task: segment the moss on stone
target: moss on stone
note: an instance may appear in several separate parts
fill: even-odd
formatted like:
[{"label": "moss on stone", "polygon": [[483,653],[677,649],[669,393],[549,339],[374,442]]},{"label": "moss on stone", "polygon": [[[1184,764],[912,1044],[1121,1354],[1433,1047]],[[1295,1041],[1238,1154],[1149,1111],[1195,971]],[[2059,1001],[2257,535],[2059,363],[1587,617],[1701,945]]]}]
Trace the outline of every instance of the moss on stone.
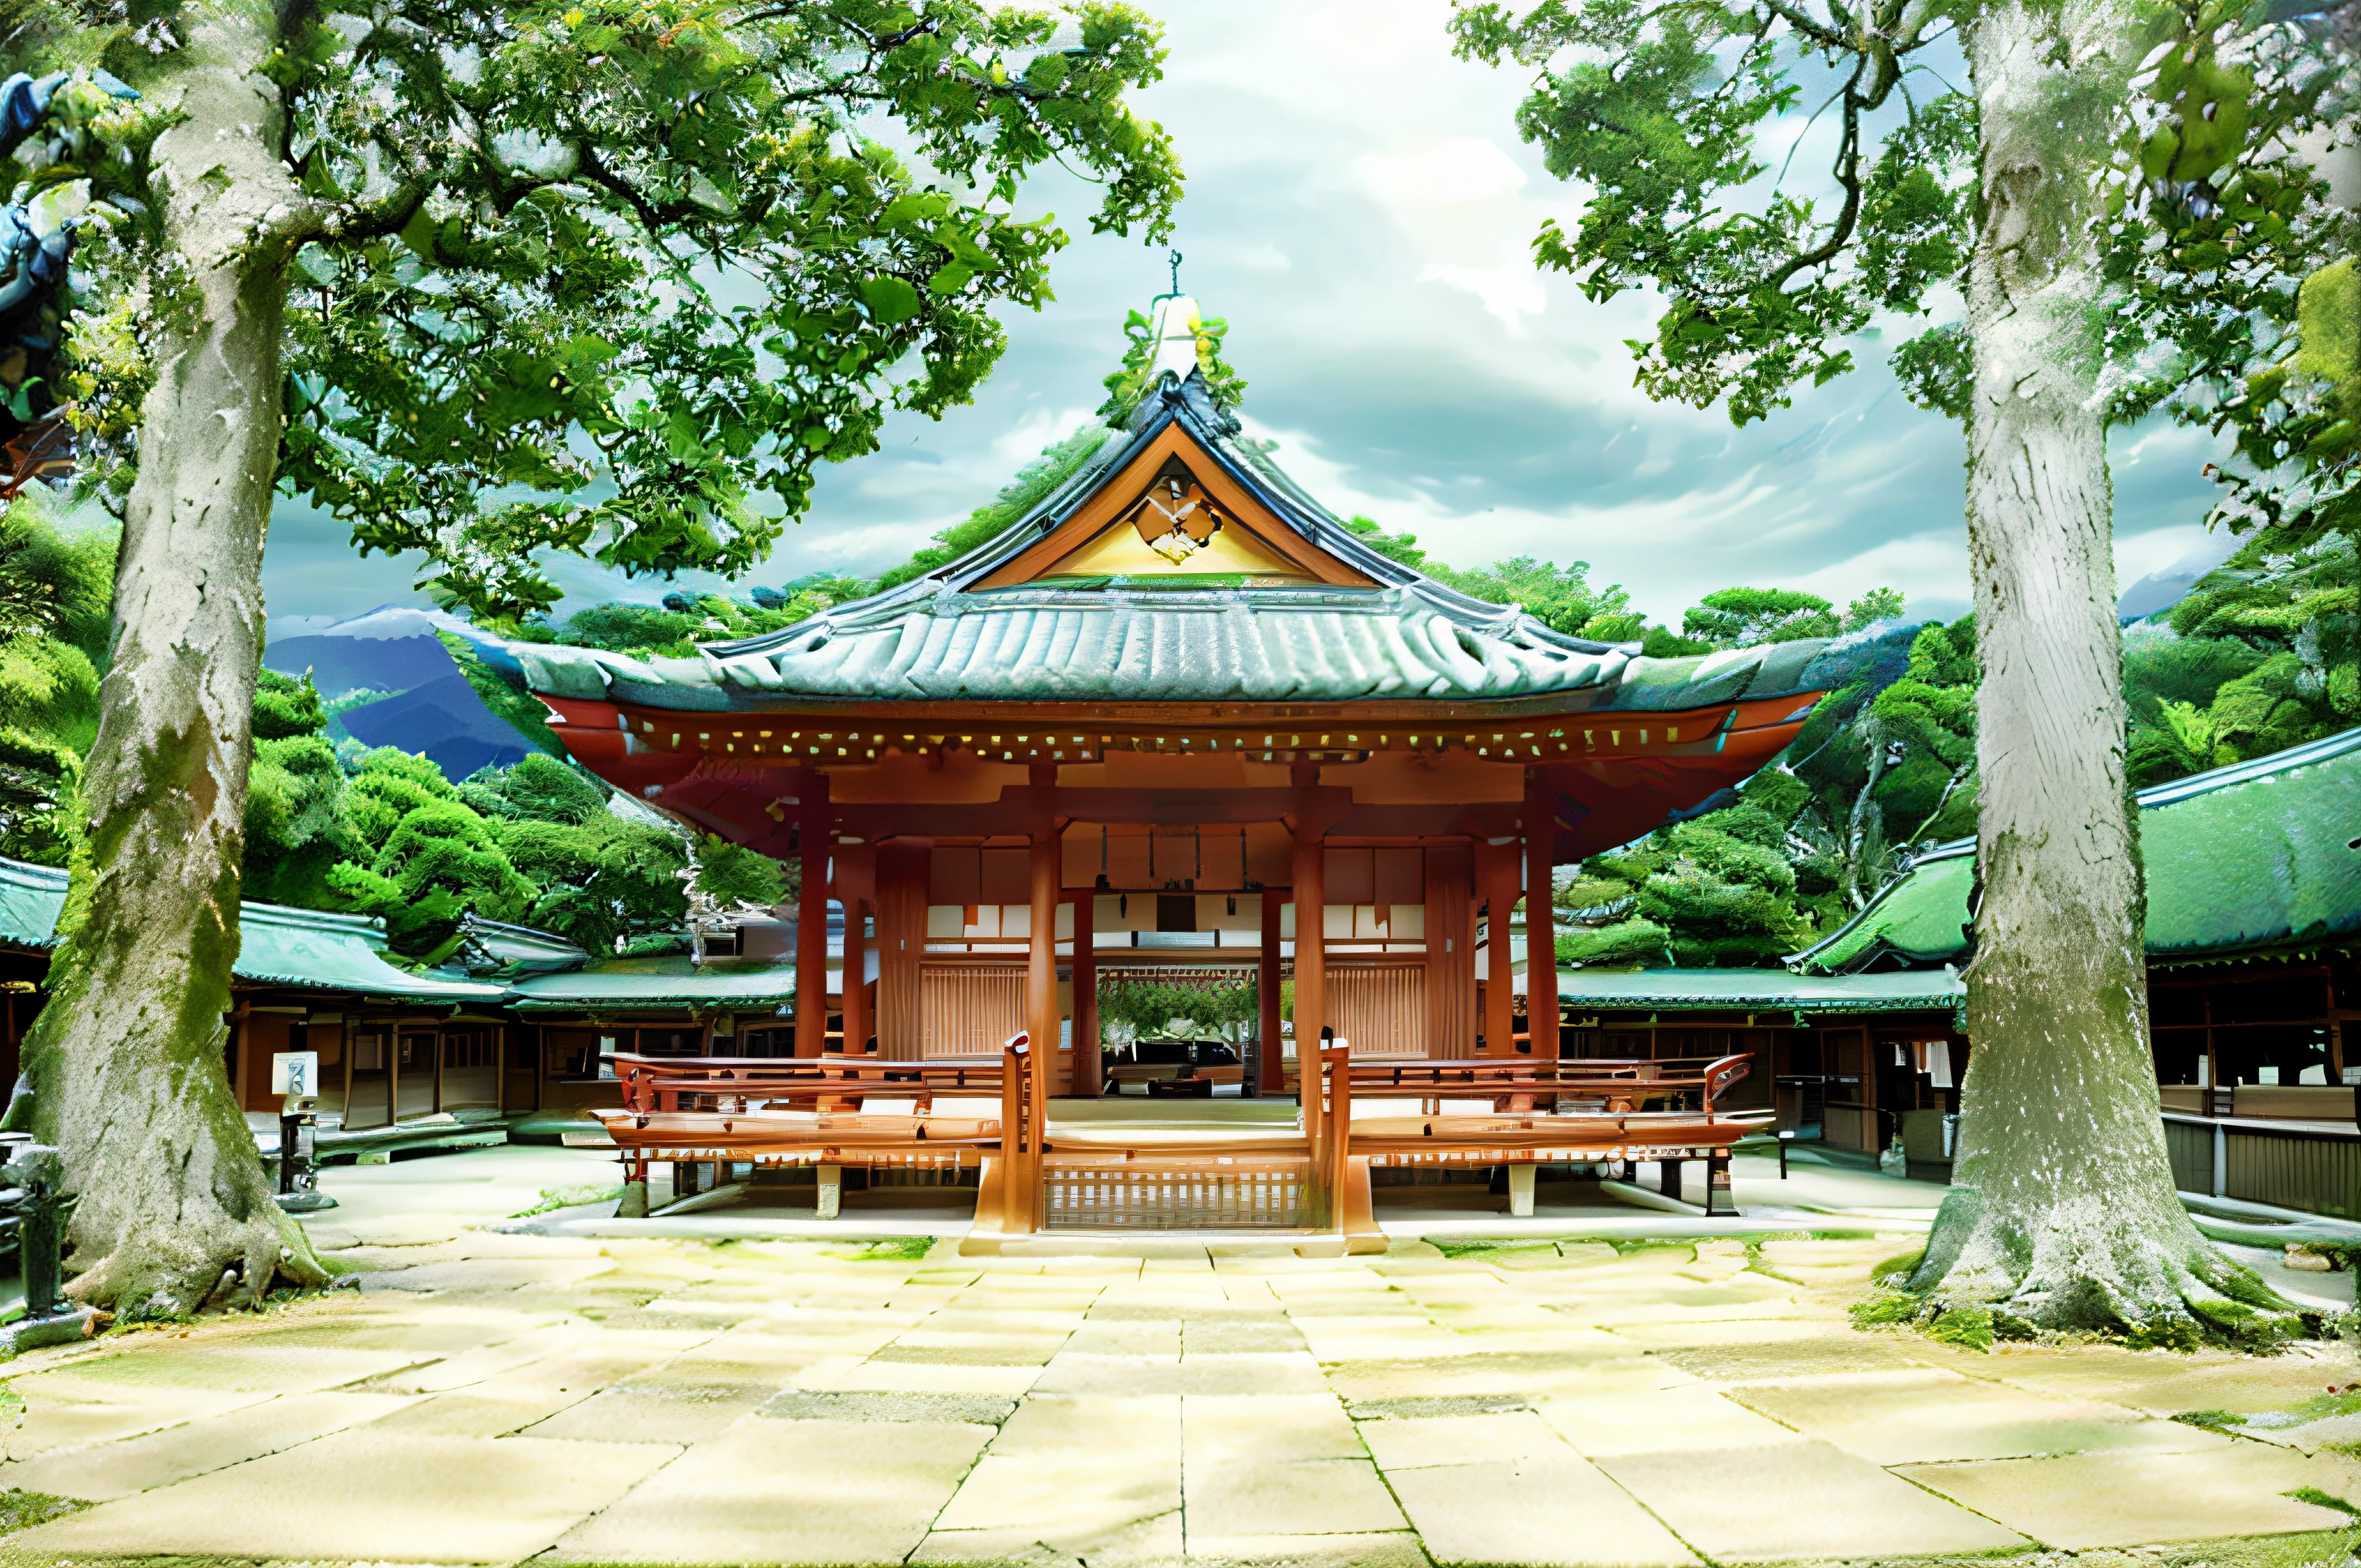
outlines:
[{"label": "moss on stone", "polygon": [[13,1488],[0,1493],[0,1534],[11,1533],[95,1506],[88,1501]]},{"label": "moss on stone", "polygon": [[1990,1308],[1962,1305],[1936,1314],[1924,1327],[1927,1336],[1938,1342],[1989,1352],[1994,1341],[1993,1313]]}]

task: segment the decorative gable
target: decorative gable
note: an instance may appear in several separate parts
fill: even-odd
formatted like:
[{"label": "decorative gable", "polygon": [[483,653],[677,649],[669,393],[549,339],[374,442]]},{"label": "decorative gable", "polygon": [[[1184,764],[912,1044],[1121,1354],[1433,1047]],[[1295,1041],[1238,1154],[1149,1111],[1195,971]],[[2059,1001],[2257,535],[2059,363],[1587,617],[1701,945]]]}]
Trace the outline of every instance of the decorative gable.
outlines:
[{"label": "decorative gable", "polygon": [[1180,586],[1212,577],[1240,579],[1251,586],[1317,585],[1375,587],[1367,576],[1303,537],[1281,520],[1176,422],[1081,500],[1060,527],[972,587],[980,589],[1121,576],[1148,587],[1161,577]]}]

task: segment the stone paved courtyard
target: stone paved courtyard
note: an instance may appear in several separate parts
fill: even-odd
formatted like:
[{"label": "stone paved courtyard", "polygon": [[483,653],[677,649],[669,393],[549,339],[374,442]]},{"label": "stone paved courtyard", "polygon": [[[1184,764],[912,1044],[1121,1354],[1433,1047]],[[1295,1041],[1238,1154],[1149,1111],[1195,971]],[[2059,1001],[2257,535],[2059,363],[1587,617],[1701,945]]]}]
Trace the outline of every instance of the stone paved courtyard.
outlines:
[{"label": "stone paved courtyard", "polygon": [[1907,1230],[1708,1239],[1397,1241],[1386,1256],[1305,1260],[1275,1245],[1170,1248],[1173,1256],[961,1258],[952,1241],[602,1239],[492,1234],[368,1198],[368,1182],[426,1165],[344,1178],[351,1201],[318,1231],[363,1286],[253,1316],[122,1334],[11,1363],[7,1383],[23,1407],[0,1470],[11,1522],[87,1504],[0,1539],[5,1563],[89,1565],[129,1559],[378,1563],[1609,1564],[1919,1560],[2294,1564],[2347,1561],[2361,1465],[2328,1444],[2361,1439],[2361,1417],[2190,1424],[2175,1413],[2291,1411],[2361,1374],[2342,1347],[2260,1361],[2091,1348],[1973,1352],[1850,1328],[1844,1312],[1875,1263],[1916,1245]]}]

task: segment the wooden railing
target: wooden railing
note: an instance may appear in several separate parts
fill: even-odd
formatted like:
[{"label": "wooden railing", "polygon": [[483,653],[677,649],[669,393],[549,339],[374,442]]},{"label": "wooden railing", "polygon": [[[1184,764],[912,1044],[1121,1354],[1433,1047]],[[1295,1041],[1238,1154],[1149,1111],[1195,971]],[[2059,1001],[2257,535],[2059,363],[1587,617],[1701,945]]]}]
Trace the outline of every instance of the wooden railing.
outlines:
[{"label": "wooden railing", "polygon": [[658,1058],[618,1053],[611,1055],[625,1109],[635,1112],[748,1110],[767,1102],[857,1104],[866,1098],[913,1099],[924,1112],[936,1095],[960,1099],[998,1099],[1002,1093],[1004,1065],[1000,1059],[942,1061],[886,1061],[819,1058]]},{"label": "wooden railing", "polygon": [[1496,1111],[1546,1107],[1564,1101],[1597,1101],[1600,1111],[1617,1113],[1640,1110],[1652,1100],[1674,1100],[1696,1109],[1710,1110],[1715,1098],[1746,1078],[1752,1069],[1750,1053],[1719,1058],[1654,1060],[1590,1058],[1534,1060],[1530,1058],[1482,1058],[1399,1061],[1356,1058],[1350,1065],[1353,1093],[1364,1098],[1412,1099],[1429,1102],[1490,1098]]},{"label": "wooden railing", "polygon": [[[1049,1224],[1049,1184],[1204,1173],[1209,1180],[1243,1160],[1290,1187],[1299,1229],[1342,1235],[1356,1251],[1384,1247],[1372,1208],[1369,1172],[1374,1166],[1509,1167],[1513,1212],[1530,1212],[1534,1168],[1543,1163],[1707,1160],[1709,1192],[1727,1188],[1730,1146],[1771,1119],[1770,1111],[1721,1112],[1713,1102],[1750,1070],[1748,1055],[1682,1061],[1356,1060],[1343,1044],[1317,1048],[1297,1126],[1163,1137],[1116,1128],[1049,1133],[1048,1056],[1021,1033],[1006,1042],[998,1063],[827,1063],[807,1059],[615,1058],[629,1104],[599,1118],[643,1172],[648,1160],[841,1164],[977,1163],[981,1172],[974,1233],[1003,1237],[1034,1234]],[[996,1094],[998,1117],[933,1116],[924,1106],[934,1097],[977,1097]],[[882,1115],[824,1108],[868,1097],[920,1101],[909,1114]],[[1416,1114],[1354,1117],[1356,1098],[1417,1102]],[[1442,1113],[1444,1102],[1490,1099],[1489,1111]],[[1596,1102],[1568,1114],[1564,1102]]]}]

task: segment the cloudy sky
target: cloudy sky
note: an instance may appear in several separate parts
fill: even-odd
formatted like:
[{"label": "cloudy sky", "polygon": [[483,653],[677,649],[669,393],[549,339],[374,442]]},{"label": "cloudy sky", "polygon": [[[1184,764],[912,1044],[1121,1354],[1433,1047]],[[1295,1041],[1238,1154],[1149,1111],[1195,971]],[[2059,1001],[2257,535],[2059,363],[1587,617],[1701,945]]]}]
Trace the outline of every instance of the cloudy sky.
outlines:
[{"label": "cloudy sky", "polygon": [[[1907,404],[1883,367],[1883,345],[1862,345],[1860,369],[1742,432],[1719,412],[1653,404],[1633,387],[1625,338],[1645,335],[1653,304],[1637,294],[1595,307],[1563,275],[1536,272],[1527,246],[1544,217],[1572,225],[1582,192],[1552,178],[1513,128],[1528,76],[1453,60],[1443,0],[1140,0],[1167,21],[1169,71],[1140,105],[1175,135],[1189,177],[1177,235],[1183,288],[1231,324],[1225,355],[1249,383],[1243,414],[1284,466],[1338,512],[1367,514],[1464,567],[1519,554],[1591,563],[1594,581],[1622,583],[1653,616],[1672,620],[1701,594],[1740,582],[1806,588],[1840,602],[1878,585],[1905,589],[1914,614],[1949,618],[1967,609],[1958,427]],[[1055,264],[1056,302],[1040,313],[1009,312],[1010,351],[974,404],[941,420],[896,419],[880,453],[827,473],[811,512],[750,583],[781,582],[817,569],[865,575],[893,564],[993,495],[1025,461],[1087,417],[1121,351],[1124,313],[1167,287],[1163,249],[1087,233],[1092,192],[1061,175],[1027,192],[1027,211],[1052,210],[1075,238]],[[2125,584],[2204,547],[2203,436],[2155,425],[2119,433],[2114,443],[2119,575]],[[402,565],[352,557],[339,528],[298,506],[281,506],[264,571],[273,618],[352,615],[387,602],[421,602]],[[568,609],[609,598],[653,601],[668,586],[561,562]]]}]

